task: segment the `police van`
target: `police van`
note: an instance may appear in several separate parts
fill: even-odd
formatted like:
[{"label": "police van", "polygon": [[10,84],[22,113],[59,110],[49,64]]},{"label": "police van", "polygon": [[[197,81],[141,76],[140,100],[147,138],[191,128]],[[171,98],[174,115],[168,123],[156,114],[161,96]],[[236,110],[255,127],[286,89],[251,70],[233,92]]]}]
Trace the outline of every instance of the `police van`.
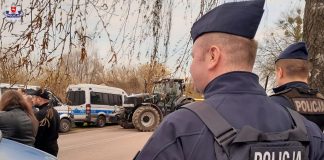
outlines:
[{"label": "police van", "polygon": [[123,106],[124,100],[127,95],[125,91],[119,88],[111,87],[103,85],[87,84],[78,84],[76,85],[69,85],[67,89],[67,103],[71,109],[72,113],[74,117],[74,121],[76,126],[83,126],[85,123],[94,124],[99,127],[104,127],[106,123],[117,123],[116,112]]},{"label": "police van", "polygon": [[[67,105],[63,104],[60,98],[58,98],[55,94],[50,91],[48,91],[50,94],[51,103],[57,111],[60,117],[60,132],[64,133],[70,131],[73,121],[73,115],[71,115],[71,112]],[[17,84],[0,83],[0,98],[3,93],[8,90],[16,90],[22,88],[26,90],[24,91],[28,94],[30,94],[32,92],[41,88],[40,86],[27,85]]]},{"label": "police van", "polygon": [[17,84],[1,83],[0,84],[0,99],[2,95],[5,91],[10,90],[16,90],[20,88],[21,88],[25,89],[26,93],[28,93],[38,89],[40,89],[40,87],[38,86],[27,85]]}]

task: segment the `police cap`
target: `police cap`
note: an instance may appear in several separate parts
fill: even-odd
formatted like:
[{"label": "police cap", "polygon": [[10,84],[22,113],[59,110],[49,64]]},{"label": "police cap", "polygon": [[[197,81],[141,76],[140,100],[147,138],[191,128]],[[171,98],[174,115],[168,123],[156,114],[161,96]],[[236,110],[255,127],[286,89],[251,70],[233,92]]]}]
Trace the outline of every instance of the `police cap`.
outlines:
[{"label": "police cap", "polygon": [[308,58],[308,53],[305,42],[298,42],[293,44],[292,44],[286,48],[283,52],[281,52],[276,61],[276,62],[281,59],[296,59],[307,60]]},{"label": "police cap", "polygon": [[249,39],[253,39],[255,35],[260,22],[264,11],[263,8],[264,4],[264,0],[255,0],[251,1],[247,1],[226,3],[216,7],[204,15],[197,21],[193,25],[191,29],[191,36],[194,42],[200,36],[206,33],[217,32],[225,33],[239,36],[244,37]]},{"label": "police cap", "polygon": [[47,90],[39,89],[38,90],[31,92],[30,91],[30,95],[35,95],[33,96],[41,97],[41,98],[49,100],[50,98],[50,94]]}]

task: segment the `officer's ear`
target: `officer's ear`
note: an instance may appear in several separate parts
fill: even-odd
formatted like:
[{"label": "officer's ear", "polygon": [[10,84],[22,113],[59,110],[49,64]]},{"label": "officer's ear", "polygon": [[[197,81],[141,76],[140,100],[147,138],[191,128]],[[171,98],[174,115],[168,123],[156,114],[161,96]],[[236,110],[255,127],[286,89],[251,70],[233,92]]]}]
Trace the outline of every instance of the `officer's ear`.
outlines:
[{"label": "officer's ear", "polygon": [[216,66],[219,62],[221,54],[221,51],[219,47],[215,45],[214,45],[210,46],[210,47],[207,54],[207,60],[209,63],[209,69],[215,68]]},{"label": "officer's ear", "polygon": [[277,78],[281,78],[280,79],[284,77],[282,76],[284,76],[282,67],[276,67],[276,74]]}]

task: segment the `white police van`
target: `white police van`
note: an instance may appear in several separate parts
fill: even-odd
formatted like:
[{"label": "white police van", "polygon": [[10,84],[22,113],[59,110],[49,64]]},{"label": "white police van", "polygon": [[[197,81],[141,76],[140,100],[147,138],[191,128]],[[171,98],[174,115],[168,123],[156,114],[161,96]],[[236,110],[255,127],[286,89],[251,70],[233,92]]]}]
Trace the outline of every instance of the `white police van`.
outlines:
[{"label": "white police van", "polygon": [[74,117],[74,121],[76,126],[83,126],[84,122],[97,125],[99,127],[104,127],[106,123],[117,123],[116,112],[123,106],[124,100],[127,95],[125,91],[119,88],[111,87],[103,85],[87,84],[79,84],[75,85],[69,85],[67,89],[67,103],[71,109],[72,113]]},{"label": "white police van", "polygon": [[38,86],[27,85],[17,84],[1,83],[0,84],[0,99],[2,95],[5,91],[10,90],[16,90],[20,88],[21,88],[25,89],[27,93],[35,90],[40,89],[40,87]]},{"label": "white police van", "polygon": [[[63,133],[70,131],[73,121],[73,116],[71,115],[71,111],[68,107],[67,105],[63,104],[61,100],[53,93],[51,91],[47,91],[50,93],[50,98],[52,103],[54,107],[54,109],[56,109],[60,117],[60,132],[64,132]],[[1,96],[5,91],[14,89],[15,90],[21,88],[25,89],[26,93],[28,94],[32,92],[33,91],[40,89],[42,87],[38,86],[28,85],[16,84],[0,83],[0,99],[1,97]]]}]

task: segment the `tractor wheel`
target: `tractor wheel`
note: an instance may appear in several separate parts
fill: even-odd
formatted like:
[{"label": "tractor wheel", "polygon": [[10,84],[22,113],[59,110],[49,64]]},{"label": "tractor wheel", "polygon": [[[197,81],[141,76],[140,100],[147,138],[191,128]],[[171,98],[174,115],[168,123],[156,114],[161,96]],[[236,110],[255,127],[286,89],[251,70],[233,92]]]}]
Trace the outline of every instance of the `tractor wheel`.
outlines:
[{"label": "tractor wheel", "polygon": [[119,125],[125,129],[133,129],[134,127],[133,123],[132,122],[122,121],[117,122],[119,123]]},{"label": "tractor wheel", "polygon": [[132,121],[133,124],[135,128],[142,132],[147,132],[154,131],[155,128],[159,125],[161,118],[157,110],[154,108],[150,106],[142,106],[138,108],[137,108],[133,114]]},{"label": "tractor wheel", "polygon": [[106,122],[106,117],[101,115],[101,117],[100,115],[97,119],[97,122],[96,123],[97,127],[101,127],[100,128],[105,126]]},{"label": "tractor wheel", "polygon": [[69,131],[70,131],[71,127],[72,126],[70,121],[67,119],[61,119],[60,122],[59,131],[63,133],[65,133]]}]

